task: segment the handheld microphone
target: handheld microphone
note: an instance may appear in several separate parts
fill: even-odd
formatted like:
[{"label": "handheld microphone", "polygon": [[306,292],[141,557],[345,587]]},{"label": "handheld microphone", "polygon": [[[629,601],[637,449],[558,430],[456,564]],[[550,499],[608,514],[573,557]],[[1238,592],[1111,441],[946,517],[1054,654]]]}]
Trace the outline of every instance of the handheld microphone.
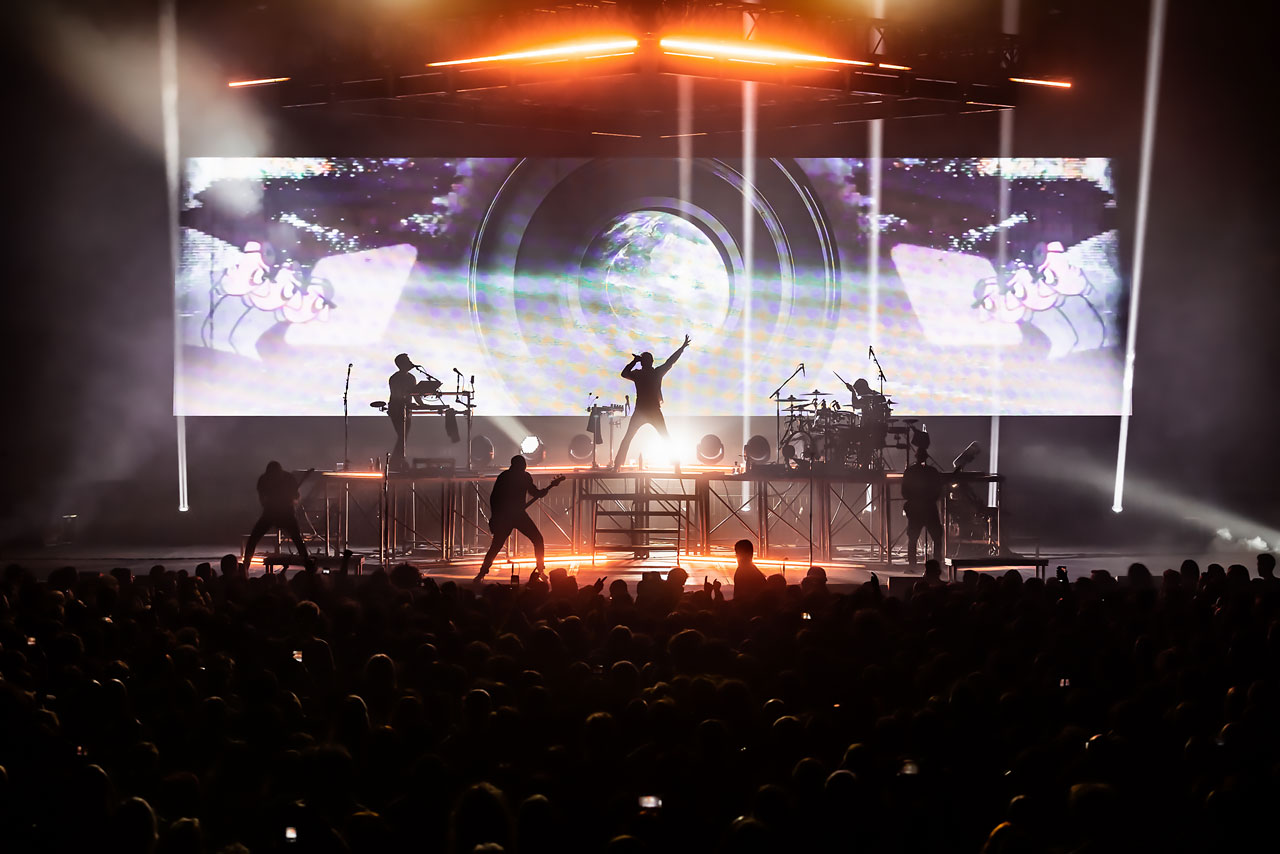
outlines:
[{"label": "handheld microphone", "polygon": [[474,386],[475,382],[475,378],[474,375],[470,375],[470,385]]}]

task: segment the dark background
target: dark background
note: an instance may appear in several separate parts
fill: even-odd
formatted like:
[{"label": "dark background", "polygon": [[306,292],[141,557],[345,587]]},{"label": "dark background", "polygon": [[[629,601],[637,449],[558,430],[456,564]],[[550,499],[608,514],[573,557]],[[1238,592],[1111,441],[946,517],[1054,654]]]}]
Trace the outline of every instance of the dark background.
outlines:
[{"label": "dark background", "polygon": [[[11,542],[38,542],[58,513],[80,512],[85,534],[105,542],[215,542],[233,537],[254,512],[251,482],[269,457],[293,467],[328,466],[341,457],[342,419],[209,418],[188,420],[191,513],[177,513],[177,451],[172,413],[172,293],[155,27],[156,2],[18,2],[5,29],[4,72],[8,84],[6,257],[4,482],[0,537]],[[1274,478],[1280,470],[1273,371],[1280,362],[1275,326],[1279,301],[1272,124],[1276,11],[1245,3],[1173,4],[1167,25],[1139,327],[1129,473],[1150,495],[1189,499],[1273,523],[1280,509]],[[1113,156],[1123,225],[1125,275],[1130,273],[1147,30],[1146,2],[1025,3],[1020,23],[1026,52],[1075,81],[1070,93],[1027,91],[1016,115],[1015,156]],[[1152,544],[1184,529],[1185,509],[1111,514],[1111,481],[1118,427],[1116,418],[1004,419],[1001,469],[1010,475],[1010,524],[1058,542]],[[282,114],[265,117],[272,154],[576,155],[613,153],[673,155],[674,144],[608,140],[574,132],[525,131]],[[988,155],[998,153],[998,119],[987,114],[888,122],[884,148],[887,155]],[[859,124],[762,136],[760,155],[855,156],[866,153],[866,127]],[[182,155],[233,153],[236,136],[202,108],[199,80],[185,77]],[[889,3],[888,13],[971,21],[998,28],[1000,3]],[[381,420],[355,419],[352,434],[353,460],[386,450],[389,431]],[[215,6],[180,4],[184,52],[201,45]],[[958,443],[988,435],[984,419],[957,419],[930,427]],[[700,138],[694,154],[736,156],[740,138]],[[57,50],[49,20],[74,19],[80,40]],[[106,80],[93,73],[93,60],[104,55],[129,72]],[[333,377],[334,404],[341,412],[341,377]],[[209,80],[223,72],[213,50]],[[324,15],[314,15],[307,26],[324,28]]]}]

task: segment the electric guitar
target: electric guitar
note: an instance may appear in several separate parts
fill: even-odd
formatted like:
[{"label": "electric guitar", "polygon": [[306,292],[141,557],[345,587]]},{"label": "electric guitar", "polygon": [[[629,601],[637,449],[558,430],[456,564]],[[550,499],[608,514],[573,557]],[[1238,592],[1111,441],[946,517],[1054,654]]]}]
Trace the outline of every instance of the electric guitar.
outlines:
[{"label": "electric guitar", "polygon": [[[546,491],[553,489],[565,480],[565,475],[558,475],[546,486]],[[526,502],[523,509],[527,509],[545,496],[536,496]],[[488,520],[488,524],[491,534],[493,531],[495,515]]]}]

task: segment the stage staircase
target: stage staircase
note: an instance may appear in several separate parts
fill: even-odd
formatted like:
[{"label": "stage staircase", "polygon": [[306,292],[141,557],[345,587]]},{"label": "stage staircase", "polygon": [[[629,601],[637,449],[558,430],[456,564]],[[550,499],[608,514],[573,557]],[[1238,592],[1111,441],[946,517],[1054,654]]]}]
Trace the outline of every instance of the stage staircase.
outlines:
[{"label": "stage staircase", "polygon": [[[607,552],[632,552],[636,558],[648,558],[652,552],[674,551],[677,566],[682,549],[689,549],[690,521],[695,511],[696,494],[684,491],[686,479],[671,475],[638,472],[605,476],[582,482],[582,504],[589,512],[586,529],[590,532],[592,554]],[[622,491],[611,491],[610,485],[622,481]],[[671,491],[673,481],[679,491]]]}]

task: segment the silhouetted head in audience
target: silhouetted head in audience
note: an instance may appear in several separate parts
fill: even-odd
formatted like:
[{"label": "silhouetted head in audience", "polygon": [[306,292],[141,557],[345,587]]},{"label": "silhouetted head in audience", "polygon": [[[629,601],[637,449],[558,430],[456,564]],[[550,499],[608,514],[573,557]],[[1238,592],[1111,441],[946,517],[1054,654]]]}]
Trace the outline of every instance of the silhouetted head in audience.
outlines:
[{"label": "silhouetted head in audience", "polygon": [[1268,552],[1258,553],[1256,560],[1258,574],[1260,578],[1269,580],[1275,578],[1276,557],[1271,553]]},{"label": "silhouetted head in audience", "polygon": [[498,788],[486,782],[481,782],[465,788],[454,809],[452,820],[453,851],[459,854],[469,854],[479,845],[486,843],[496,843],[506,850],[510,849],[512,838],[512,818],[504,795]]},{"label": "silhouetted head in audience", "polygon": [[736,542],[734,547],[735,555],[739,566],[743,566],[751,563],[753,559],[754,549],[752,541],[748,539],[741,539]]}]

